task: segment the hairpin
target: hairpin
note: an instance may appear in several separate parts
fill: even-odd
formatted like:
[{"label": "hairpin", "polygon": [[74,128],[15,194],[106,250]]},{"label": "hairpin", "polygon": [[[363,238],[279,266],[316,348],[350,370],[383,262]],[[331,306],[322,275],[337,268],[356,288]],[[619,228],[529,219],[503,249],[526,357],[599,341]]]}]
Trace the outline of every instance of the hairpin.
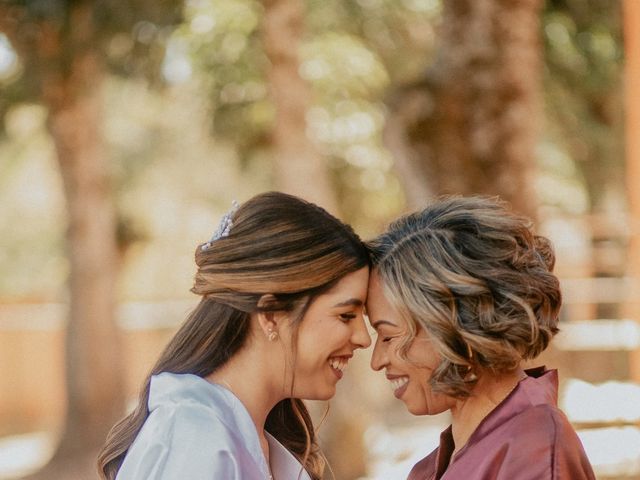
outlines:
[{"label": "hairpin", "polygon": [[212,236],[208,242],[202,245],[201,250],[207,250],[211,245],[215,241],[221,238],[226,237],[229,235],[231,227],[233,226],[233,222],[232,218],[238,209],[240,205],[236,200],[232,200],[232,207],[221,219],[217,229]]}]

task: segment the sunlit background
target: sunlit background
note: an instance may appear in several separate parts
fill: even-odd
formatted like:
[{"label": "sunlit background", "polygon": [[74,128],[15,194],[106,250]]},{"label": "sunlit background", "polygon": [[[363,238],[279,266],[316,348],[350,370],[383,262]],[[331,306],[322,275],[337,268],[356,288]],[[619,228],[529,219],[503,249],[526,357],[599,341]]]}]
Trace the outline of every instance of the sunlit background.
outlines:
[{"label": "sunlit background", "polygon": [[[69,424],[76,412],[66,377],[87,390],[114,375],[120,379],[123,414],[158,353],[197,300],[190,293],[195,245],[207,240],[233,199],[241,201],[267,189],[287,190],[316,201],[350,223],[364,239],[379,233],[391,219],[442,193],[498,193],[535,220],[539,231],[554,240],[564,295],[561,334],[538,362],[561,370],[561,406],[575,426],[599,479],[640,479],[640,193],[640,95],[640,0],[550,0],[509,8],[497,0],[281,0],[277,1],[223,0],[73,2],[60,0],[24,0],[0,2],[0,479],[33,478],[50,479],[97,478],[92,466],[97,446],[91,438],[75,438],[87,448],[56,453],[67,432],[82,432],[82,421]],[[369,352],[363,352],[349,368],[319,433],[337,480],[404,479],[413,464],[434,448],[449,419],[412,417],[394,398],[383,377],[368,370]],[[100,336],[94,324],[67,336],[67,327],[86,319],[69,315],[86,285],[69,284],[78,262],[106,254],[116,277],[115,312],[99,322],[116,322],[117,337]],[[86,357],[72,357],[77,365],[107,351],[124,365],[81,373],[65,365],[65,344],[88,340]],[[103,243],[79,254],[71,235],[107,218]],[[312,405],[319,419],[327,405]]]}]

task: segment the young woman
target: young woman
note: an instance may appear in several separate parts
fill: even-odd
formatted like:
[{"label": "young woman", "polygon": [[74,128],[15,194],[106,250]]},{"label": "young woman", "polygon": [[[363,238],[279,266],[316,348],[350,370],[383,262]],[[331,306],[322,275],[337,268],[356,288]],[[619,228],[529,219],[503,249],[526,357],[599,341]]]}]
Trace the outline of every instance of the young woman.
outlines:
[{"label": "young woman", "polygon": [[595,479],[579,439],[563,413],[557,407],[557,372],[543,368],[524,371],[521,365],[524,360],[532,359],[545,349],[556,332],[561,298],[558,279],[552,274],[554,255],[548,239],[531,233],[528,221],[513,214],[499,201],[480,197],[444,199],[419,212],[403,217],[392,224],[387,232],[370,242],[373,264],[367,307],[368,318],[378,335],[371,362],[373,370],[384,370],[397,396],[413,415],[431,415],[450,410],[452,425],[441,434],[439,447],[414,466],[409,476],[410,480],[457,479],[500,480]]},{"label": "young woman", "polygon": [[369,264],[367,251],[352,229],[313,204],[279,192],[258,195],[224,217],[214,237],[196,250],[197,273],[192,291],[203,298],[163,352],[146,381],[137,408],[112,429],[98,460],[102,477],[109,480],[172,479],[206,479],[245,480],[321,478],[324,464],[307,410],[301,399],[331,399],[353,351],[371,344],[363,319],[363,308],[367,291]]}]

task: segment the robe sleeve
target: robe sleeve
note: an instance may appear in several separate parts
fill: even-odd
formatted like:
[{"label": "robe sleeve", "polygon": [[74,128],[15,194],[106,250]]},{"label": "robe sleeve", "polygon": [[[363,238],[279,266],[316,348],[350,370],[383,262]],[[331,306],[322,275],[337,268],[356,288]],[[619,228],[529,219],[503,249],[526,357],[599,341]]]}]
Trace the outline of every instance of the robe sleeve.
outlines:
[{"label": "robe sleeve", "polygon": [[595,480],[595,475],[588,460],[582,444],[577,435],[564,415],[559,412],[559,418],[556,419],[556,440],[553,453],[553,480],[560,480],[569,479],[574,480]]},{"label": "robe sleeve", "polygon": [[216,479],[241,480],[241,470],[234,452],[235,439],[224,427],[221,423],[212,420],[210,416],[196,408],[187,410],[166,408],[157,409],[149,416],[129,450],[115,480],[171,480],[179,478],[194,480],[209,480]]}]

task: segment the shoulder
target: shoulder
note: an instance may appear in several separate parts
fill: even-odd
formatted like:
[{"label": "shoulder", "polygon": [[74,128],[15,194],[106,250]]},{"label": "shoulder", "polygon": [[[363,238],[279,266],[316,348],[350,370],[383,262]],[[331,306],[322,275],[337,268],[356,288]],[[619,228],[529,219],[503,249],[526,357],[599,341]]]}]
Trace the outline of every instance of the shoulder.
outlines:
[{"label": "shoulder", "polygon": [[[535,468],[541,468],[548,472],[549,478],[594,479],[593,473],[579,437],[563,412],[553,405],[543,404],[528,408],[514,417],[504,426],[508,431],[509,443],[515,455],[509,457],[517,468],[532,469],[531,459],[537,459]],[[520,454],[524,450],[528,451],[525,464],[518,465],[523,458]]]},{"label": "shoulder", "polygon": [[168,438],[177,437],[190,443],[212,438],[224,438],[232,433],[225,424],[224,420],[218,411],[199,404],[186,404],[160,406],[150,413],[140,433],[153,435],[157,438]]},{"label": "shoulder", "polygon": [[435,473],[437,453],[439,449],[436,449],[428,455],[415,464],[412,468],[407,479],[408,480],[416,480],[420,479],[429,478]]},{"label": "shoulder", "polygon": [[513,417],[505,426],[507,428],[515,433],[526,435],[529,441],[533,435],[537,441],[550,446],[559,442],[563,442],[568,439],[577,439],[577,436],[566,416],[560,409],[555,406],[547,404],[531,406]]},{"label": "shoulder", "polygon": [[519,427],[527,425],[531,422],[540,422],[538,426],[553,428],[559,423],[567,422],[566,417],[562,411],[556,406],[549,404],[540,404],[526,408],[514,416],[510,422],[515,427]]},{"label": "shoulder", "polygon": [[544,449],[550,452],[570,452],[574,451],[583,454],[583,449],[577,434],[565,415],[560,409],[553,405],[543,404],[528,408],[518,414],[505,424],[504,428],[508,431],[510,440],[530,449]]},{"label": "shoulder", "polygon": [[162,406],[154,410],[146,420],[128,452],[118,474],[118,480],[125,480],[141,478],[167,479],[174,478],[237,478],[241,471],[241,463],[247,456],[237,452],[242,448],[242,444],[237,440],[221,421],[201,406],[194,405]]}]

